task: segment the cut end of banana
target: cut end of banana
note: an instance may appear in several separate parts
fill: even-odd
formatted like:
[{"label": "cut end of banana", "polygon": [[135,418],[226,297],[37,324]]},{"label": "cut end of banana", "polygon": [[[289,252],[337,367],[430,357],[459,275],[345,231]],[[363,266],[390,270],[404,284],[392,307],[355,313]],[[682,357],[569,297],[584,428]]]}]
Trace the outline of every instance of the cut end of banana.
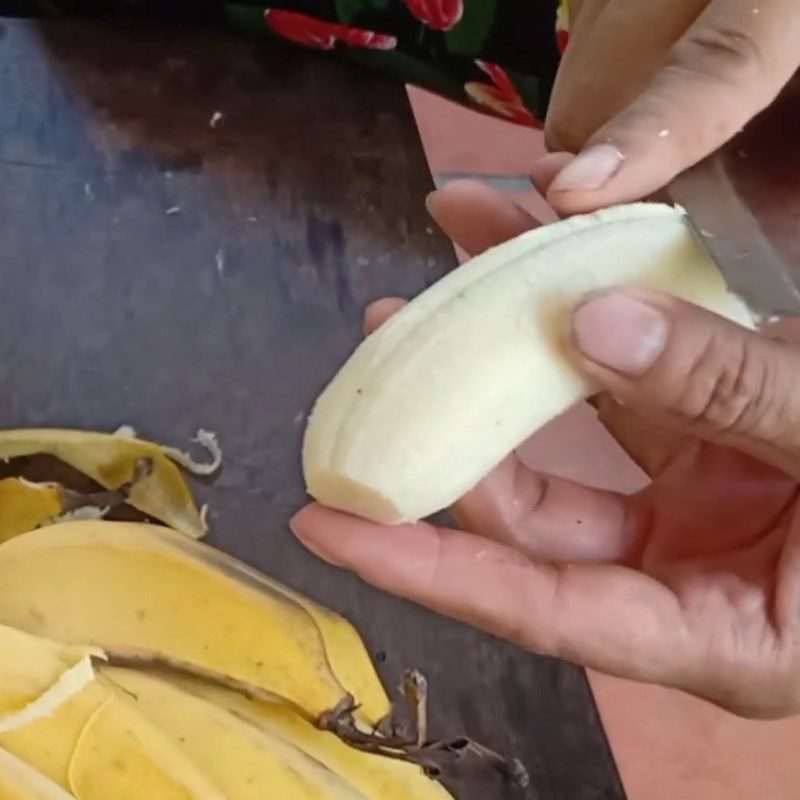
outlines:
[{"label": "cut end of banana", "polygon": [[683,209],[660,204],[640,203],[614,207],[533,230],[479,255],[423,292],[362,343],[319,397],[307,425],[302,458],[308,492],[322,504],[388,525],[423,519],[451,505],[541,427],[594,390],[576,367],[568,337],[570,312],[588,292],[623,284],[666,292],[704,307],[742,325],[753,327],[753,317],[741,299],[730,293],[718,269],[691,233]]},{"label": "cut end of banana", "polygon": [[389,499],[365,483],[357,481],[331,470],[320,469],[307,472],[306,478],[308,493],[326,507],[367,519],[378,520],[385,524],[395,525],[410,521],[403,514]]}]

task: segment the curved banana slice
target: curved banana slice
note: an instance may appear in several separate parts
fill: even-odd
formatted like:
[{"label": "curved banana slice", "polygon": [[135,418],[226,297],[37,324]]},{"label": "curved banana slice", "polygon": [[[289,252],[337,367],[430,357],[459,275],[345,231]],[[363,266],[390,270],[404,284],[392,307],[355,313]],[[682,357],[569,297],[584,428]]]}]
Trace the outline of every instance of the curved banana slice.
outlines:
[{"label": "curved banana slice", "polygon": [[696,243],[680,209],[654,204],[632,204],[570,219],[523,234],[480,255],[423,292],[362,343],[319,397],[306,429],[303,453],[303,469],[309,493],[323,504],[388,524],[419,520],[452,504],[540,427],[593,391],[574,365],[574,351],[569,339],[569,313],[588,291],[623,284],[659,289],[692,301],[746,326],[753,320],[745,305],[729,292],[715,264]]}]

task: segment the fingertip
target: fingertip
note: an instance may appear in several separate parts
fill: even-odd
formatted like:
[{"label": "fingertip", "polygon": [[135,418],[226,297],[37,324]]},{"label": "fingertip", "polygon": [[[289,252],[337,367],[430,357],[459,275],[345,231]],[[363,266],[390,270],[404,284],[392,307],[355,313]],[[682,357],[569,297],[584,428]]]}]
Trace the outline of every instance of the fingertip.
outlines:
[{"label": "fingertip", "polygon": [[296,514],[290,522],[291,529],[300,542],[310,551],[328,563],[351,570],[369,583],[392,593],[414,597],[429,581],[429,574],[434,567],[438,551],[439,531],[426,523],[407,524],[389,527],[312,503]]},{"label": "fingertip", "polygon": [[289,527],[296,538],[314,555],[331,564],[344,567],[348,566],[348,545],[353,538],[359,536],[365,527],[367,535],[372,523],[325,507],[313,501],[290,518]]},{"label": "fingertip", "polygon": [[448,234],[454,219],[458,220],[464,211],[469,214],[473,208],[486,206],[506,199],[500,193],[483,183],[474,179],[465,178],[452,181],[430,193],[426,198],[426,207],[436,223]]},{"label": "fingertip", "polygon": [[536,189],[542,196],[546,196],[549,188],[555,178],[569,163],[575,159],[575,155],[571,153],[561,151],[547,154],[535,161],[531,169],[530,173],[533,184]]},{"label": "fingertip", "polygon": [[317,503],[311,502],[295,513],[290,519],[288,525],[291,531],[301,542],[305,543],[307,539],[313,537],[314,525],[319,507]]},{"label": "fingertip", "polygon": [[537,221],[505,194],[475,179],[456,180],[428,196],[427,203],[435,222],[450,238],[470,256],[475,256],[486,250],[537,226]]},{"label": "fingertip", "polygon": [[379,328],[380,326],[407,304],[407,300],[400,297],[385,297],[377,300],[368,305],[364,313],[363,324],[363,331],[365,335],[369,335]]}]

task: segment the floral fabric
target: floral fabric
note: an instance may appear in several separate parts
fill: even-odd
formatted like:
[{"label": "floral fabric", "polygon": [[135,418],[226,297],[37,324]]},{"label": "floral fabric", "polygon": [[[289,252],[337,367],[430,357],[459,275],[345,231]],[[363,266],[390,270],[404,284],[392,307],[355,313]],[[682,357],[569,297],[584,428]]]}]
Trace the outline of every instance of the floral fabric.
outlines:
[{"label": "floral fabric", "polygon": [[332,52],[364,67],[387,71],[407,83],[413,84],[518,124],[538,127],[545,115],[561,54],[567,45],[569,25],[568,0],[198,0],[189,7],[184,0],[27,0],[27,5],[44,13],[87,14],[111,12],[164,15],[179,19],[190,11],[194,20],[213,20],[259,36],[270,36],[310,48]]}]

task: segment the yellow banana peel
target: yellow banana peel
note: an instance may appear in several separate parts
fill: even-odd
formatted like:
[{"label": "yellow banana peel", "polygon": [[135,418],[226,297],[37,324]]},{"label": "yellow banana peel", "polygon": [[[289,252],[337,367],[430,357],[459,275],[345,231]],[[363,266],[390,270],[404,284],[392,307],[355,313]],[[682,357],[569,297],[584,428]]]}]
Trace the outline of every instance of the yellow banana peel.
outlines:
[{"label": "yellow banana peel", "polygon": [[34,636],[7,626],[0,625],[0,733],[16,729],[38,718],[47,716],[66,699],[80,690],[95,678],[91,661],[92,657],[103,658],[102,651],[86,647],[66,646]]},{"label": "yellow banana peel", "polygon": [[[79,730],[67,775],[68,787],[79,800],[141,800],[146,797],[161,800],[229,800],[201,770],[195,766],[171,740],[132,706],[130,700],[117,695],[112,688],[99,681],[91,688],[103,691],[108,696]],[[58,724],[61,720],[55,719],[50,725]]]},{"label": "yellow banana peel", "polygon": [[[100,484],[106,491],[83,495],[55,483],[33,483],[19,476],[0,481],[0,800],[435,800],[451,800],[446,790],[424,774],[417,741],[383,737],[377,724],[392,713],[391,703],[358,632],[344,618],[221,552],[193,540],[205,533],[205,523],[176,464],[204,473],[217,468],[219,454],[214,437],[201,439],[213,456],[210,465],[195,465],[187,455],[135,439],[130,432],[112,435],[63,430],[0,431],[0,461],[41,453],[58,458]],[[89,518],[122,501],[173,527]]]},{"label": "yellow banana peel", "polygon": [[184,690],[217,705],[268,734],[279,737],[300,749],[348,782],[370,800],[451,800],[451,796],[442,785],[428,778],[418,766],[356,749],[342,741],[333,734],[319,729],[310,724],[285,703],[250,699],[224,686],[190,676],[164,672],[165,679]]},{"label": "yellow banana peel", "polygon": [[[391,703],[362,639],[354,627],[343,617],[263,575],[255,572],[254,579],[268,587],[281,592],[305,608],[315,621],[322,635],[328,662],[337,678],[346,691],[356,699],[358,706],[356,717],[374,725],[391,712]],[[249,569],[239,563],[233,562],[236,569]],[[234,561],[223,554],[224,559]]]},{"label": "yellow banana peel", "polygon": [[59,517],[63,512],[62,498],[60,488],[56,484],[35,483],[19,478],[11,477],[0,480],[0,543],[21,534],[39,527]]},{"label": "yellow banana peel", "polygon": [[272,797],[284,800],[369,800],[344,779],[295,745],[266,730],[251,725],[223,707],[189,693],[157,676],[127,669],[109,668],[103,671],[105,676],[131,694],[137,709],[171,739],[215,784],[231,800],[261,800]]},{"label": "yellow banana peel", "polygon": [[[197,464],[187,455],[176,450],[134,438],[127,433],[111,434],[59,429],[26,429],[0,431],[0,460],[40,454],[50,455],[71,466],[109,490],[115,490],[130,483],[126,501],[133,507],[148,515],[193,538],[201,538],[207,530],[203,514],[197,507],[176,463],[193,472],[205,474],[218,468],[220,455],[214,436],[201,431],[197,438],[211,453],[211,461],[207,464]],[[144,462],[148,468],[143,473],[139,470]],[[18,495],[20,487],[11,487]],[[35,498],[28,492],[28,500]],[[34,521],[39,514],[34,510]]]},{"label": "yellow banana peel", "polygon": [[74,796],[68,793],[58,785],[6,750],[0,748],[0,800],[75,800]]},{"label": "yellow banana peel", "polygon": [[249,586],[268,595],[276,595],[300,606],[312,617],[322,638],[327,663],[339,684],[357,701],[359,719],[368,724],[375,724],[391,712],[391,703],[362,639],[354,627],[342,616],[318,604],[286,586],[224,553],[211,547],[176,536],[170,531],[158,528],[156,534],[169,541],[188,556],[203,561],[243,585]]},{"label": "yellow banana peel", "polygon": [[[165,663],[211,677],[255,695],[284,698],[313,721],[346,699],[351,686],[366,692],[355,699],[365,703],[360,720],[376,723],[390,705],[358,636],[348,624],[226,556],[163,527],[137,523],[78,521],[51,525],[0,544],[0,623],[63,642],[93,644],[118,657]],[[330,642],[333,655],[334,668],[327,647]]]},{"label": "yellow banana peel", "polygon": [[0,706],[4,712],[0,720],[0,747],[80,800],[141,800],[144,796],[163,800],[227,800],[157,728],[147,721],[113,685],[95,674],[90,661],[103,655],[94,649],[65,646],[6,627],[0,627]]}]

